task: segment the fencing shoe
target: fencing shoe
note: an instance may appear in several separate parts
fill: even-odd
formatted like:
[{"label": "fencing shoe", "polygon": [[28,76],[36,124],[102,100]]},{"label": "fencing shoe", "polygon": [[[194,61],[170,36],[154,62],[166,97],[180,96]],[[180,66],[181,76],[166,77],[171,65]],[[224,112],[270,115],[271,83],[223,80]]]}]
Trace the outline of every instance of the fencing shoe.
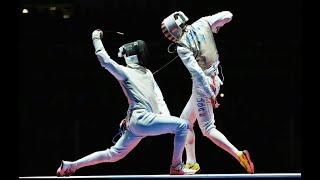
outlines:
[{"label": "fencing shoe", "polygon": [[74,166],[73,166],[71,162],[65,161],[61,161],[61,165],[60,166],[57,170],[57,176],[60,177],[65,176],[69,176],[74,174],[76,170]]},{"label": "fencing shoe", "polygon": [[185,169],[194,170],[195,173],[199,173],[200,171],[200,165],[196,162],[194,163],[186,163],[184,167]]},{"label": "fencing shoe", "polygon": [[249,152],[246,150],[242,151],[238,154],[238,155],[240,163],[246,170],[248,173],[253,174],[254,172],[254,165],[250,158]]}]

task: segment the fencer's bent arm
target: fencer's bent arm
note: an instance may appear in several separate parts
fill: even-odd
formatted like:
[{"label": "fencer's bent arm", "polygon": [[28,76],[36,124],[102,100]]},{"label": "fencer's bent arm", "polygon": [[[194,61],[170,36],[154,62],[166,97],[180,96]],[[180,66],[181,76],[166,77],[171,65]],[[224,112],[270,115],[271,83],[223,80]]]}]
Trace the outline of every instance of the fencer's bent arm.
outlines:
[{"label": "fencer's bent arm", "polygon": [[154,79],[154,92],[156,93],[157,99],[157,100],[159,107],[160,114],[166,115],[170,116],[170,112],[165,102],[161,91],[156,81]]},{"label": "fencer's bent arm", "polygon": [[224,25],[232,20],[233,14],[231,12],[227,11],[224,11],[217,13],[211,16],[207,16],[203,18],[210,24],[211,28],[214,33],[217,33],[217,26],[218,28],[223,26],[224,26]]},{"label": "fencer's bent arm", "polygon": [[109,71],[117,80],[124,80],[126,77],[126,75],[122,69],[122,66],[117,63],[114,60],[113,61],[105,50],[101,40],[99,39],[93,39],[93,44],[95,48],[95,54],[97,55],[98,59],[103,67]]},{"label": "fencer's bent arm", "polygon": [[188,49],[184,47],[178,46],[177,49],[178,54],[184,64],[190,73],[193,78],[194,79],[200,84],[209,99],[210,98],[215,97],[215,94],[212,89],[206,78],[206,75],[198,64],[192,52]]}]

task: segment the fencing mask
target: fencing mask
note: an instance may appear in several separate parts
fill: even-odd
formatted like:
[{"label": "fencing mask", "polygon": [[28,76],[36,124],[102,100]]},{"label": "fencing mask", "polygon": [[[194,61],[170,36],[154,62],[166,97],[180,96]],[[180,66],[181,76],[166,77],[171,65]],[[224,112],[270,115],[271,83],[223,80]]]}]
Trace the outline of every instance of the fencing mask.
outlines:
[{"label": "fencing mask", "polygon": [[175,12],[170,15],[162,21],[161,26],[162,31],[167,38],[171,41],[174,42],[178,41],[181,37],[183,33],[183,30],[187,24],[185,23],[189,20],[188,18],[183,12],[179,11],[177,12]]},{"label": "fencing mask", "polygon": [[141,40],[139,40],[125,44],[119,48],[118,57],[124,57],[127,65],[130,64],[138,64],[142,66],[146,66],[147,64],[148,53],[148,49],[146,44],[145,42]]}]

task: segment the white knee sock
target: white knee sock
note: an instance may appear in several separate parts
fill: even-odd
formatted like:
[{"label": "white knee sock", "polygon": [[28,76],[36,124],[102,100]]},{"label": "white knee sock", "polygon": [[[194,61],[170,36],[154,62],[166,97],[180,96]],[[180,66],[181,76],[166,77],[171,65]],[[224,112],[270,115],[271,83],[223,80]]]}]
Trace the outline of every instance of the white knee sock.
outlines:
[{"label": "white knee sock", "polygon": [[226,151],[239,161],[239,159],[238,155],[240,152],[235,146],[231,144],[225,136],[219,131],[215,128],[213,128],[208,132],[207,137],[212,141],[218,146]]}]

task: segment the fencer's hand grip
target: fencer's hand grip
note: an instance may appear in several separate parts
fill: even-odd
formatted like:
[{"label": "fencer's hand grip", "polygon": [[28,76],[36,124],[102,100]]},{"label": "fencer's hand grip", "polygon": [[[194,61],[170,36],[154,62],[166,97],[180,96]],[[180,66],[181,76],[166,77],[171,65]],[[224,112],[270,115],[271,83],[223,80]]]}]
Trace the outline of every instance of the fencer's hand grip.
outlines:
[{"label": "fencer's hand grip", "polygon": [[101,29],[97,29],[93,31],[92,34],[92,40],[97,39],[102,39],[103,37],[103,31],[99,30]]},{"label": "fencer's hand grip", "polygon": [[211,99],[211,103],[214,109],[217,109],[220,105],[217,100],[216,97],[211,97],[210,101]]}]

